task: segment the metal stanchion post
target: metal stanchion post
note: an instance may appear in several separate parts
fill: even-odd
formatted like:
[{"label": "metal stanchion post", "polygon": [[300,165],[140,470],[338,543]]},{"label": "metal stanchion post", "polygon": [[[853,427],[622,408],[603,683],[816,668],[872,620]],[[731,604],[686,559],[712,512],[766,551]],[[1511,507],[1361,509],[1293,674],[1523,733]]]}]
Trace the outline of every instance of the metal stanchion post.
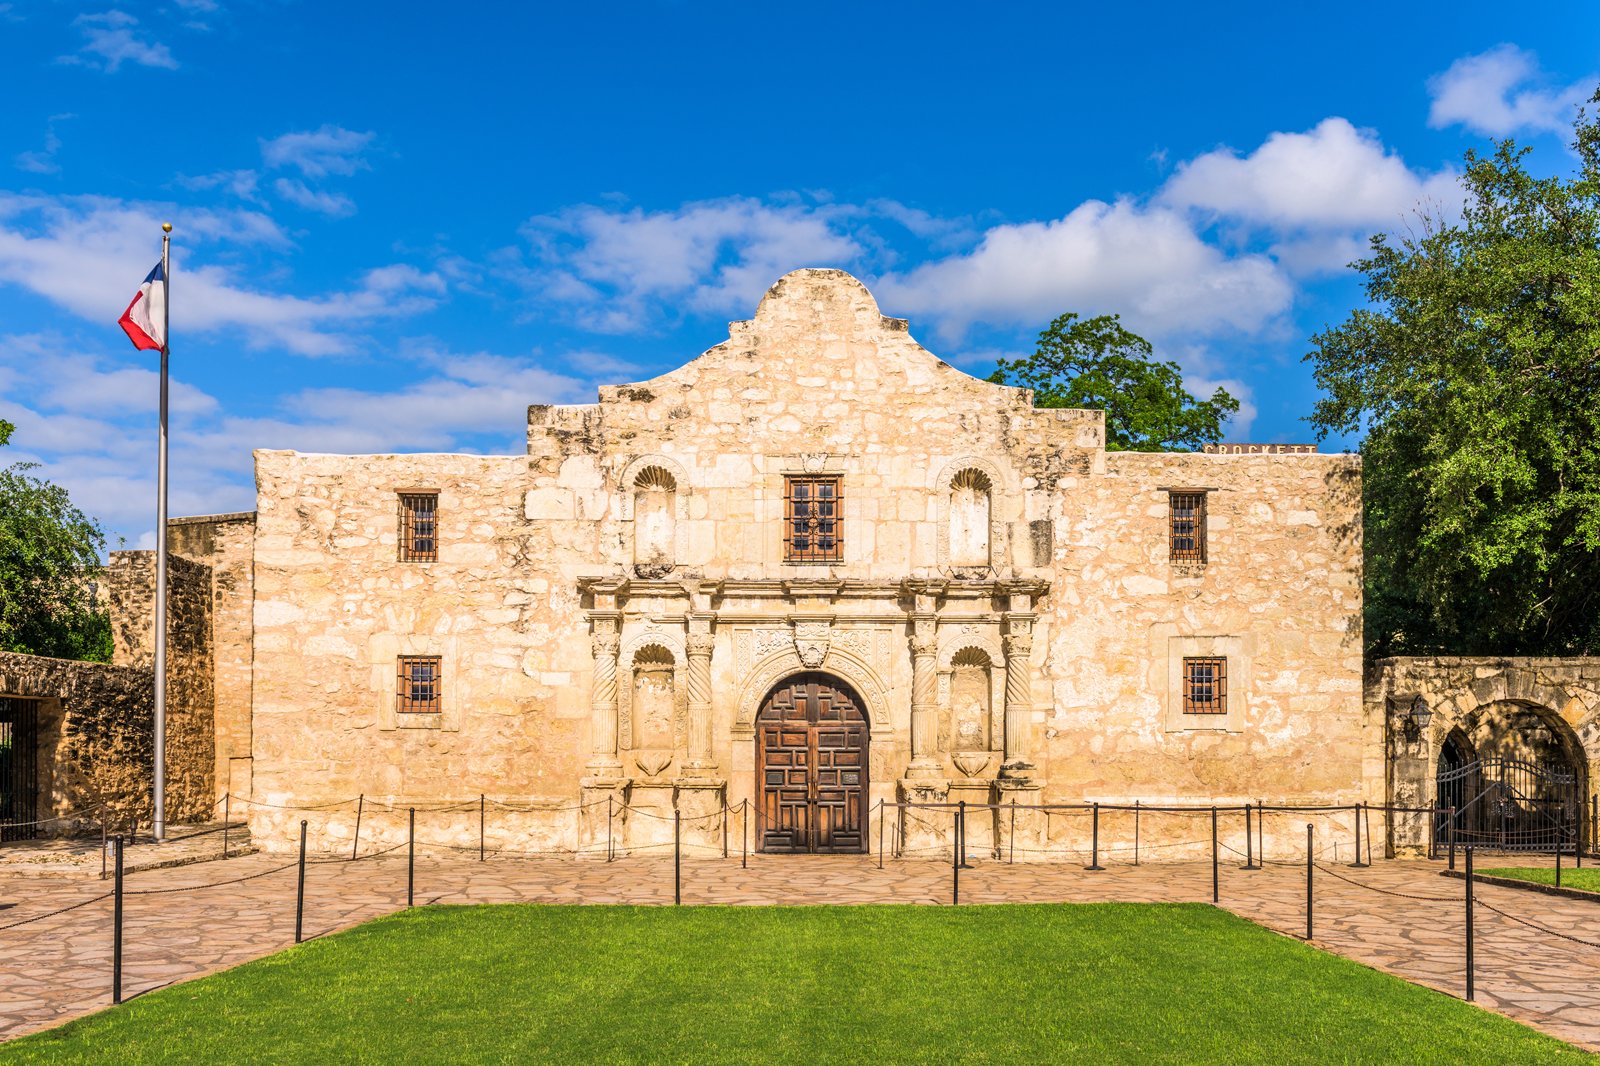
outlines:
[{"label": "metal stanchion post", "polygon": [[[952,905],[959,905],[959,876],[961,865],[960,821],[958,812],[957,822],[953,828],[954,844],[952,855]],[[960,804],[964,807],[964,801]]]},{"label": "metal stanchion post", "polygon": [[1465,949],[1466,999],[1469,1003],[1475,1000],[1474,976],[1474,917],[1473,913],[1474,893],[1473,846],[1469,844],[1465,846]]},{"label": "metal stanchion post", "polygon": [[607,798],[608,813],[607,830],[607,863],[613,861],[614,857],[613,832],[613,796],[608,793]]},{"label": "metal stanchion post", "polygon": [[884,801],[880,799],[878,811],[878,826],[879,830],[878,839],[878,868],[883,870],[884,860],[884,825],[886,816],[885,811]]},{"label": "metal stanchion post", "polygon": [[1263,869],[1265,865],[1265,816],[1264,801],[1257,800],[1257,821],[1258,843],[1257,852],[1259,863]]},{"label": "metal stanchion post", "polygon": [[1369,865],[1363,861],[1362,850],[1362,804],[1359,800],[1354,809],[1355,837],[1355,860],[1350,864],[1352,868],[1364,868]]},{"label": "metal stanchion post", "polygon": [[1134,848],[1133,865],[1138,866],[1140,863],[1140,818],[1141,814],[1140,807],[1140,801],[1136,799],[1135,802]]},{"label": "metal stanchion post", "polygon": [[1306,830],[1307,847],[1306,852],[1306,939],[1309,943],[1313,938],[1313,903],[1314,851],[1314,829],[1312,823],[1307,823]]},{"label": "metal stanchion post", "polygon": [[1246,824],[1245,828],[1246,844],[1246,863],[1243,868],[1247,870],[1257,869],[1253,856],[1253,845],[1252,808],[1248,801],[1245,806],[1245,816]]},{"label": "metal stanchion post", "polygon": [[1218,808],[1214,805],[1211,809],[1212,860],[1213,904],[1219,903],[1220,898],[1218,837]]},{"label": "metal stanchion post", "polygon": [[958,804],[958,825],[959,859],[962,869],[971,869],[967,861],[967,845],[965,829],[966,825],[965,819],[966,807],[966,801],[962,800]]},{"label": "metal stanchion post", "polygon": [[1014,864],[1016,807],[1016,799],[1013,795],[1011,799],[1010,810],[1010,820],[1008,838],[1008,864]]},{"label": "metal stanchion post", "polygon": [[674,901],[675,905],[681,905],[681,811],[675,809],[674,814]]},{"label": "metal stanchion post", "polygon": [[741,831],[741,868],[747,868],[748,848],[748,815],[749,801],[747,797],[742,804]]},{"label": "metal stanchion post", "polygon": [[1456,867],[1456,808],[1453,804],[1449,809],[1447,826],[1448,840],[1448,868],[1453,871]]},{"label": "metal stanchion post", "polygon": [[356,859],[359,843],[359,834],[364,806],[364,793],[358,797],[358,808],[352,843],[352,860]]},{"label": "metal stanchion post", "polygon": [[302,819],[300,829],[300,840],[298,866],[295,932],[294,940],[296,944],[302,943],[306,856],[307,821]]},{"label": "metal stanchion post", "polygon": [[123,853],[124,839],[120,834],[114,838],[114,878],[113,953],[112,999],[114,1004],[120,1004],[122,1000],[123,909],[124,892],[124,857]]},{"label": "metal stanchion post", "polygon": [[1372,835],[1370,821],[1370,815],[1371,805],[1366,803],[1363,807],[1363,821],[1365,825],[1366,847],[1366,860],[1365,865],[1371,866],[1371,853]]},{"label": "metal stanchion post", "polygon": [[106,876],[107,846],[107,832],[105,816],[105,808],[102,802],[100,814],[101,836],[101,846],[102,864],[101,879],[104,880]]},{"label": "metal stanchion post", "polygon": [[231,793],[225,792],[224,807],[224,819],[223,836],[222,857],[227,859],[229,850],[229,828],[231,809]]},{"label": "metal stanchion post", "polygon": [[486,810],[486,796],[480,793],[480,862],[485,861],[485,832]]},{"label": "metal stanchion post", "polygon": [[1086,869],[1090,871],[1100,871],[1104,869],[1098,862],[1098,847],[1100,816],[1100,802],[1094,802],[1092,806],[1092,830],[1091,863]]},{"label": "metal stanchion post", "polygon": [[728,820],[729,808],[725,802],[722,812],[722,856],[724,859],[728,858],[729,851],[728,846]]},{"label": "metal stanchion post", "polygon": [[409,811],[408,846],[408,870],[407,903],[408,908],[414,906],[414,866],[415,844],[415,810],[413,806]]}]

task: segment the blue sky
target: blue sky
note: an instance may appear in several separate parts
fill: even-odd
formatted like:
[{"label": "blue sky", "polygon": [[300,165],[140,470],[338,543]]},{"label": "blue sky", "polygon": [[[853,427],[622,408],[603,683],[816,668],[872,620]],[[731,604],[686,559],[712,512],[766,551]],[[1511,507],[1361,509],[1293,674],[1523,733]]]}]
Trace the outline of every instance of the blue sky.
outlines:
[{"label": "blue sky", "polygon": [[131,546],[152,541],[156,364],[127,343],[114,322],[159,252],[159,221],[174,222],[172,511],[177,515],[253,507],[252,447],[331,451],[518,451],[528,402],[591,402],[596,384],[653,377],[720,341],[778,275],[799,266],[839,266],[858,274],[931,351],[982,376],[1000,355],[1022,355],[1055,314],[1115,312],[1182,366],[1194,392],[1224,384],[1246,402],[1229,440],[1303,440],[1315,390],[1302,359],[1310,335],[1360,302],[1359,279],[1344,267],[1374,231],[1398,231],[1422,204],[1452,212],[1462,151],[1508,135],[1532,146],[1536,170],[1566,173],[1573,108],[1600,83],[1600,11],[1592,3],[1546,4],[1534,20],[1503,4],[787,5],[710,4],[466,5],[167,0],[124,6],[19,0],[0,4],[0,343],[0,416],[20,427],[0,460],[32,460]]}]

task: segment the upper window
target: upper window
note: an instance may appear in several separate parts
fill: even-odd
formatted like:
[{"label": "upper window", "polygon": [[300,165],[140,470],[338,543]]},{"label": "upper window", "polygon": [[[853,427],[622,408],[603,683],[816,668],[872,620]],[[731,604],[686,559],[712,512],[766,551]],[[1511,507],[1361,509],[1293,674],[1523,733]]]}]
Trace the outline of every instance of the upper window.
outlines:
[{"label": "upper window", "polygon": [[1169,496],[1169,540],[1170,560],[1176,562],[1206,562],[1206,492],[1170,491]]},{"label": "upper window", "polygon": [[830,562],[842,560],[842,540],[841,489],[839,476],[808,477],[785,477],[785,525],[784,536],[785,562]]},{"label": "upper window", "polygon": [[1227,681],[1226,674],[1226,658],[1203,657],[1185,657],[1182,666],[1183,694],[1183,714],[1226,714]]},{"label": "upper window", "polygon": [[397,710],[403,713],[440,713],[441,658],[436,656],[403,656],[398,659]]},{"label": "upper window", "polygon": [[405,493],[400,495],[399,561],[437,561],[437,530],[436,526],[438,493]]}]

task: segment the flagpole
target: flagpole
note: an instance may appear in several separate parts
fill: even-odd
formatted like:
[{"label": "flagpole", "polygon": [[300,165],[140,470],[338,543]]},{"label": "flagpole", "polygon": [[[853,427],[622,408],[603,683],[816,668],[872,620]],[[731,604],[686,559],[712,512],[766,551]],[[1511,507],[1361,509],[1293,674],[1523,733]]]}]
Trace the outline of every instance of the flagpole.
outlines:
[{"label": "flagpole", "polygon": [[171,223],[163,223],[162,268],[163,285],[162,340],[160,359],[156,554],[154,698],[153,835],[157,842],[164,841],[166,825],[165,798],[165,770],[167,626],[167,590],[168,430],[168,366],[170,343],[170,241]]}]

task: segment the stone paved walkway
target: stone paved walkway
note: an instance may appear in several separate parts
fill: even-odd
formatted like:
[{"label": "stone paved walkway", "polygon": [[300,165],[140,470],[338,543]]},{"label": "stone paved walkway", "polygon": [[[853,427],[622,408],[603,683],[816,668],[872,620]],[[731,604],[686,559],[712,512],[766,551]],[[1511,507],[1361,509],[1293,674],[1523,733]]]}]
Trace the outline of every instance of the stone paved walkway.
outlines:
[{"label": "stone paved walkway", "polygon": [[[143,871],[127,878],[124,978],[125,997],[279,951],[293,941],[295,873],[283,856],[253,855],[175,868]],[[1464,989],[1462,882],[1439,877],[1440,862],[1381,862],[1368,870],[1329,865],[1316,874],[1315,941],[1318,946],[1459,997]],[[1480,908],[1477,924],[1477,1001],[1576,1044],[1600,1051],[1600,950],[1541,933]],[[0,932],[0,1038],[33,1031],[110,1004],[111,901],[105,900]],[[948,863],[890,860],[881,871],[873,860],[858,857],[752,856],[745,870],[737,858],[684,860],[684,904],[950,903],[951,878]],[[553,902],[671,904],[673,896],[671,860],[635,857],[614,861],[496,857],[479,864],[472,855],[419,853],[415,867],[417,903]],[[961,873],[961,903],[1125,900],[1139,902],[1209,901],[1211,864],[1116,866],[1095,874],[1074,866],[983,863]],[[315,937],[397,909],[405,905],[407,864],[403,850],[351,863],[336,859],[307,868],[306,936]],[[1221,867],[1221,904],[1242,916],[1289,935],[1304,936],[1305,876],[1303,865],[1245,871],[1235,863]],[[0,927],[102,895],[110,884],[81,873],[11,875],[0,868]],[[1478,899],[1550,928],[1600,942],[1600,904],[1480,885]]]}]

